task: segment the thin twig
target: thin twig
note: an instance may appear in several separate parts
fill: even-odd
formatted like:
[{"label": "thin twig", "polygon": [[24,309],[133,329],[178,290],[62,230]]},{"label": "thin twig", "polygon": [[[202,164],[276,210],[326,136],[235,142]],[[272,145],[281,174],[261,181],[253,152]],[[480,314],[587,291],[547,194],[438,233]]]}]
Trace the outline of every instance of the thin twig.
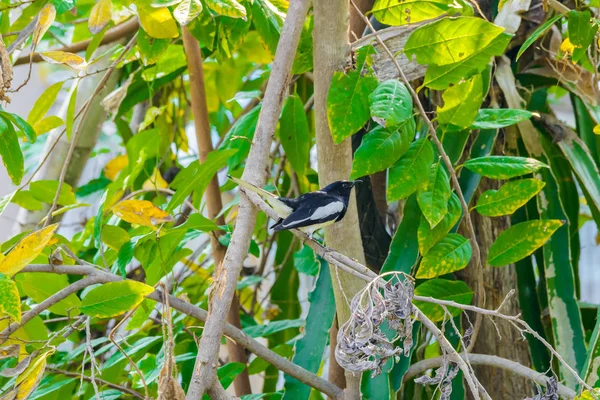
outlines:
[{"label": "thin twig", "polygon": [[[145,399],[145,397],[136,391],[121,385],[115,384],[99,378],[95,378],[96,381],[102,385],[106,386],[110,388],[115,389],[123,393],[128,394],[135,397],[139,399]],[[93,378],[86,375],[76,373],[64,370],[48,367],[46,370],[53,373],[71,377],[81,378],[87,381],[92,381]]]}]

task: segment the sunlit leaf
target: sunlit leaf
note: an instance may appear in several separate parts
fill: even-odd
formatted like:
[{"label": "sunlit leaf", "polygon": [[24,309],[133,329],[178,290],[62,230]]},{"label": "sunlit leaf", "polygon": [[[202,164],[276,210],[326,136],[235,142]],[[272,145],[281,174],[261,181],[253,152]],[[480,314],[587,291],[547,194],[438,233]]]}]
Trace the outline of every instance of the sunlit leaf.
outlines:
[{"label": "sunlit leaf", "polygon": [[58,50],[56,51],[48,51],[39,53],[42,58],[47,62],[53,64],[63,64],[68,66],[76,70],[85,70],[88,65],[84,58],[81,57],[76,54]]},{"label": "sunlit leaf", "polygon": [[441,221],[433,228],[431,226],[425,217],[421,217],[417,232],[419,247],[419,249],[422,255],[426,255],[428,251],[454,227],[462,215],[462,210],[459,198],[454,192],[448,202],[448,211]]},{"label": "sunlit leaf", "polygon": [[488,190],[481,195],[475,208],[481,214],[487,216],[500,216],[513,214],[516,210],[524,205],[544,187],[545,183],[536,179],[524,179],[509,182],[504,185],[498,190]]},{"label": "sunlit leaf", "polygon": [[54,224],[32,233],[21,240],[8,254],[5,258],[0,261],[0,273],[10,276],[14,275],[25,267],[39,255],[51,240],[58,227],[58,224]]},{"label": "sunlit leaf", "polygon": [[77,96],[79,85],[80,80],[78,79],[74,81],[70,91],[69,98],[66,115],[65,122],[66,127],[65,128],[67,139],[70,140],[71,138],[74,126],[77,101]]},{"label": "sunlit leaf", "polygon": [[42,9],[39,14],[38,20],[36,26],[34,30],[32,42],[34,47],[35,48],[54,21],[56,16],[56,10],[53,4],[46,4]]},{"label": "sunlit leaf", "polygon": [[101,31],[110,23],[112,15],[112,0],[99,0],[92,8],[88,22],[88,28],[91,33],[95,35]]},{"label": "sunlit leaf", "polygon": [[[65,288],[70,284],[67,275],[60,275],[41,273],[21,273],[15,276],[16,281],[23,292],[23,294],[33,299],[38,304]],[[51,312],[59,315],[70,316],[74,316],[79,314],[78,308],[81,302],[75,293],[70,295],[48,308]]]},{"label": "sunlit leaf", "polygon": [[43,210],[43,203],[36,199],[29,190],[21,190],[16,192],[11,201],[15,204],[19,205],[21,207],[31,211],[39,210]]},{"label": "sunlit leaf", "polygon": [[304,105],[298,96],[294,95],[288,97],[283,107],[280,123],[280,127],[279,136],[287,157],[294,170],[300,175],[304,175],[307,166],[309,162],[310,142],[310,137],[308,121],[304,109]]},{"label": "sunlit leaf", "polygon": [[460,270],[466,267],[472,255],[472,248],[470,243],[467,239],[460,235],[455,233],[450,233],[433,246],[423,258],[415,278],[422,279],[433,278]]},{"label": "sunlit leaf", "polygon": [[35,126],[47,113],[50,109],[55,103],[56,99],[62,88],[64,81],[60,81],[50,86],[44,91],[42,95],[37,98],[35,102],[28,115],[27,120],[30,124]]},{"label": "sunlit leaf", "polygon": [[246,9],[240,3],[235,0],[205,0],[206,5],[211,9],[217,13],[229,17],[246,19]]},{"label": "sunlit leaf", "polygon": [[[426,297],[431,297],[440,300],[449,301],[453,301],[460,304],[470,304],[473,297],[473,292],[466,283],[459,281],[454,281],[442,279],[432,279],[421,284],[415,288],[415,295]],[[414,301],[415,306],[433,321],[438,322],[446,319],[449,317],[441,306],[435,304],[422,301]],[[460,314],[461,310],[454,307],[448,307],[447,310],[452,316],[456,316]]]},{"label": "sunlit leaf", "polygon": [[124,281],[106,283],[92,290],[86,295],[81,304],[80,311],[85,314],[93,317],[106,318],[117,316],[132,309],[141,303],[148,294],[154,292],[154,288],[141,282],[128,280]]},{"label": "sunlit leaf", "polygon": [[466,129],[474,122],[477,116],[479,108],[483,100],[483,83],[481,75],[475,75],[469,80],[446,89],[443,94],[444,106],[437,108],[437,116],[439,124],[446,125],[446,130],[451,131],[457,131]]},{"label": "sunlit leaf", "polygon": [[56,116],[50,116],[42,119],[35,124],[33,128],[38,136],[48,132],[61,126],[64,125],[64,121],[60,117]]},{"label": "sunlit leaf", "polygon": [[[48,204],[52,204],[58,190],[59,182],[54,180],[38,180],[40,181],[35,181],[30,184],[29,190],[35,199]],[[71,186],[63,182],[57,204],[64,206],[75,204],[77,201],[75,195]]]},{"label": "sunlit leaf", "polygon": [[452,4],[454,6],[453,1],[449,0],[407,0],[400,2],[396,0],[376,0],[373,6],[372,11],[376,19],[381,23],[394,26],[420,22],[438,17],[446,13]]},{"label": "sunlit leaf", "polygon": [[33,359],[25,371],[17,377],[15,384],[16,388],[15,389],[16,393],[15,397],[11,397],[11,399],[18,400],[23,400],[28,399],[39,384],[43,376],[47,364],[46,360],[48,356],[54,352],[54,350],[49,350],[42,353]]},{"label": "sunlit leaf", "polygon": [[21,314],[20,295],[15,282],[4,275],[0,274],[0,315],[9,315],[14,321],[21,322]]},{"label": "sunlit leaf", "polygon": [[428,139],[424,138],[416,141],[411,144],[407,152],[390,168],[388,180],[387,197],[390,201],[402,199],[417,191],[421,187],[427,185],[429,173],[429,167],[433,161],[433,147]]},{"label": "sunlit leaf", "polygon": [[488,257],[488,263],[493,266],[504,266],[515,262],[531,254],[548,240],[556,230],[562,226],[563,222],[559,220],[531,220],[514,225],[502,233],[490,247]]},{"label": "sunlit leaf", "polygon": [[122,170],[126,168],[129,164],[129,160],[128,155],[119,155],[114,158],[107,163],[104,168],[104,176],[109,179],[114,181]]},{"label": "sunlit leaf", "polygon": [[144,200],[125,200],[118,203],[112,207],[112,212],[120,218],[132,224],[141,225],[151,227],[163,223],[173,221],[173,218],[166,212],[153,205],[150,201]]},{"label": "sunlit leaf", "polygon": [[164,39],[175,38],[179,36],[179,30],[175,21],[168,8],[164,7],[160,8],[144,7],[140,7],[138,10],[138,15],[141,26],[148,35],[158,39]]},{"label": "sunlit leaf", "polygon": [[184,26],[188,24],[193,20],[201,13],[203,8],[202,4],[199,0],[182,0],[173,11],[173,15],[180,25]]},{"label": "sunlit leaf", "polygon": [[464,167],[480,175],[495,179],[508,179],[527,174],[537,171],[541,168],[548,168],[547,165],[535,159],[522,157],[500,156],[487,156],[478,158],[471,159],[464,163]]},{"label": "sunlit leaf", "polygon": [[448,176],[440,160],[429,167],[429,177],[427,187],[419,189],[417,196],[418,203],[424,216],[430,224],[433,229],[444,217],[448,210],[448,201],[452,193]]}]

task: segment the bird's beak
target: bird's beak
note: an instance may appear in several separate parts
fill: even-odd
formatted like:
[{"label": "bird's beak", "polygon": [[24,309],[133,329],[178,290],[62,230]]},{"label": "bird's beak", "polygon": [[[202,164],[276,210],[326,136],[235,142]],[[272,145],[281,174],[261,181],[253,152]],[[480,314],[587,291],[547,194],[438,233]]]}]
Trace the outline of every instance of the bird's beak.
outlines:
[{"label": "bird's beak", "polygon": [[362,183],[362,180],[354,180],[352,183],[353,188],[357,183]]}]

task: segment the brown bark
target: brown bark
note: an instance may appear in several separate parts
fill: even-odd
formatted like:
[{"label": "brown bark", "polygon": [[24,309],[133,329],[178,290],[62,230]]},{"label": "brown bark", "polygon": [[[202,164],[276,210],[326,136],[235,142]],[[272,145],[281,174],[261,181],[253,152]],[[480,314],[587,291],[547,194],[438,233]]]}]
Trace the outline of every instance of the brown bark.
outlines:
[{"label": "brown bark", "polygon": [[[188,70],[190,77],[191,102],[199,157],[200,162],[204,162],[208,154],[213,150],[205,89],[203,70],[203,61],[199,45],[188,29],[183,27],[183,40],[188,62]],[[226,224],[223,216],[217,217],[222,209],[222,200],[217,176],[215,176],[209,184],[206,190],[206,202],[208,218],[213,220],[221,226]],[[222,267],[226,249],[219,243],[218,238],[223,232],[217,231],[211,237],[212,254],[215,266],[215,274],[219,274]],[[252,393],[247,369],[237,375],[234,381],[235,392],[238,397],[244,395]],[[227,338],[227,348],[230,361],[247,364],[247,359],[244,348]],[[234,295],[227,317],[227,322],[240,329],[241,325],[239,314],[239,298]]]},{"label": "brown bark", "polygon": [[[352,165],[352,148],[350,138],[338,145],[333,142],[326,114],[327,96],[334,72],[343,69],[349,55],[348,32],[349,5],[347,0],[316,0],[313,5],[314,13],[314,25],[313,38],[315,122],[318,157],[319,184],[322,188],[333,181],[349,179]],[[347,212],[343,220],[325,229],[325,240],[328,247],[332,248],[349,257],[356,259],[361,263],[365,264],[363,247],[359,227],[355,196],[351,196]],[[338,320],[340,325],[349,319],[350,313],[348,303],[357,292],[363,287],[365,282],[330,265],[334,279],[334,291]],[[346,373],[346,399],[360,399],[360,374]]]},{"label": "brown bark", "polygon": [[[354,8],[355,7],[350,7],[350,22],[349,37],[350,43],[362,37],[366,24],[361,16]],[[354,0],[355,4],[361,11],[365,15],[371,10],[375,0]]]}]

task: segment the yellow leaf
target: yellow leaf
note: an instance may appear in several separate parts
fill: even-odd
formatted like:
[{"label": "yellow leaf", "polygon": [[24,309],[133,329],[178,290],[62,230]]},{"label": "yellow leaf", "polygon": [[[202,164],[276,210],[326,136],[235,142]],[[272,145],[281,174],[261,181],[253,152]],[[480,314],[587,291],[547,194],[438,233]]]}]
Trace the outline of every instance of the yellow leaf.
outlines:
[{"label": "yellow leaf", "polygon": [[39,14],[39,18],[34,31],[33,38],[33,43],[34,49],[55,20],[56,12],[55,7],[51,4],[46,4],[42,9]]},{"label": "yellow leaf", "polygon": [[173,218],[166,212],[153,205],[150,201],[144,200],[127,200],[117,203],[112,209],[113,213],[122,219],[132,224],[141,225],[151,227],[157,224],[174,221]]},{"label": "yellow leaf", "polygon": [[63,125],[64,121],[60,117],[56,116],[51,116],[44,118],[34,124],[33,128],[38,136],[51,130]]},{"label": "yellow leaf", "polygon": [[600,124],[596,125],[593,129],[593,131],[596,135],[600,135]]},{"label": "yellow leaf", "polygon": [[246,20],[246,10],[244,6],[235,0],[206,0],[206,5],[211,9],[217,13],[226,16],[236,18],[241,18]]},{"label": "yellow leaf", "polygon": [[575,48],[575,46],[570,42],[569,38],[566,38],[562,43],[560,46],[560,49],[563,53],[568,54],[572,54]]},{"label": "yellow leaf", "polygon": [[54,224],[32,233],[21,240],[17,245],[0,263],[0,273],[10,276],[14,275],[26,266],[38,256],[49,243],[58,227],[58,224]]},{"label": "yellow leaf", "polygon": [[64,64],[76,70],[82,70],[86,69],[88,65],[85,59],[76,54],[71,53],[62,51],[48,51],[39,53],[42,58],[47,62],[53,64]]},{"label": "yellow leaf", "polygon": [[179,33],[177,25],[170,12],[166,7],[159,8],[143,7],[138,7],[138,14],[141,26],[149,36],[160,39],[167,39],[179,37]]},{"label": "yellow leaf", "polygon": [[119,155],[111,160],[105,165],[104,170],[104,175],[109,179],[114,181],[118,175],[124,168],[128,166],[129,159],[127,155]]},{"label": "yellow leaf", "polygon": [[43,353],[36,357],[22,374],[17,377],[16,383],[16,395],[15,400],[23,400],[28,398],[38,385],[44,373],[46,366],[46,360],[48,356],[54,352],[54,350],[50,350],[44,353]]},{"label": "yellow leaf", "polygon": [[168,187],[168,183],[165,181],[157,168],[154,169],[153,175],[146,180],[143,185],[142,188],[147,190],[160,189],[164,189]]},{"label": "yellow leaf", "polygon": [[110,23],[112,14],[112,4],[111,0],[99,0],[94,6],[91,11],[89,20],[88,21],[88,29],[92,34],[96,34],[101,31]]}]

